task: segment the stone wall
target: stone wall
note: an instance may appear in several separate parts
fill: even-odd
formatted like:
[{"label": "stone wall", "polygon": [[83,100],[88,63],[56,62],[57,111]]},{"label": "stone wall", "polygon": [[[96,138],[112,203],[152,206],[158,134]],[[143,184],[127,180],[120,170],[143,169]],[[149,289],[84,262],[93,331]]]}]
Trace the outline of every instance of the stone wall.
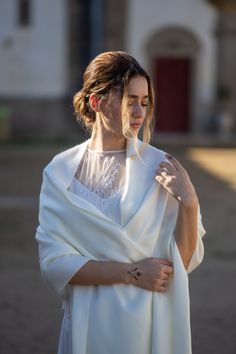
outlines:
[{"label": "stone wall", "polygon": [[0,100],[0,106],[5,105],[10,108],[9,131],[9,138],[15,140],[23,139],[32,140],[38,139],[43,140],[55,139],[66,140],[70,138],[75,138],[82,131],[76,120],[73,113],[73,109],[71,100],[67,98],[55,99],[14,99],[12,98],[8,100]]}]

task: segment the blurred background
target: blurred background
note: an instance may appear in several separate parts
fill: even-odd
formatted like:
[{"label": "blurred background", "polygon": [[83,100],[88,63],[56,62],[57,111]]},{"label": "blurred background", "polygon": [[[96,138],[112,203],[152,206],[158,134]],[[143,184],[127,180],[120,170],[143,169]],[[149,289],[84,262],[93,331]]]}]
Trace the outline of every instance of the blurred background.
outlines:
[{"label": "blurred background", "polygon": [[40,189],[42,170],[55,154],[82,141],[88,136],[75,121],[72,106],[73,95],[81,88],[83,71],[93,57],[101,52],[109,50],[126,50],[140,62],[153,78],[156,96],[156,106],[155,129],[152,140],[152,144],[171,153],[179,159],[187,169],[198,192],[204,223],[207,233],[205,240],[206,251],[204,263],[190,276],[191,309],[193,341],[193,354],[232,354],[236,352],[235,320],[236,316],[236,244],[235,240],[236,188],[236,0],[48,0],[0,0],[0,313],[0,354],[56,353],[61,316],[60,301],[41,279],[38,266],[37,247],[33,237],[37,226],[38,198]]}]

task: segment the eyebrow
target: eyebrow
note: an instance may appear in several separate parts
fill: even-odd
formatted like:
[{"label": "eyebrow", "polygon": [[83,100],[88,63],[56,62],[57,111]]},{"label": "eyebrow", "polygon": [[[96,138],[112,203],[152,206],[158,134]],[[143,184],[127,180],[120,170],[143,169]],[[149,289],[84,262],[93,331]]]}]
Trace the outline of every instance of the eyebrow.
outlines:
[{"label": "eyebrow", "polygon": [[[128,97],[131,98],[139,98],[139,96],[131,94],[129,94]],[[141,98],[143,99],[149,98],[149,95],[146,95]]]}]

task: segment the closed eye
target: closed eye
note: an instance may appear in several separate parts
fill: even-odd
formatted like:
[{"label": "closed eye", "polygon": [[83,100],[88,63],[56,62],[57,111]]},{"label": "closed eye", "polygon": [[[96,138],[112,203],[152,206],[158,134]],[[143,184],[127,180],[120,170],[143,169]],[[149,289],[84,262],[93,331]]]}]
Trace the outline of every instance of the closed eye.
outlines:
[{"label": "closed eye", "polygon": [[[131,107],[135,102],[135,100],[130,101],[128,102],[128,106]],[[148,106],[148,102],[144,102],[140,104],[144,107],[147,107]]]},{"label": "closed eye", "polygon": [[129,108],[130,107],[133,105],[134,101],[129,101],[128,104]]}]

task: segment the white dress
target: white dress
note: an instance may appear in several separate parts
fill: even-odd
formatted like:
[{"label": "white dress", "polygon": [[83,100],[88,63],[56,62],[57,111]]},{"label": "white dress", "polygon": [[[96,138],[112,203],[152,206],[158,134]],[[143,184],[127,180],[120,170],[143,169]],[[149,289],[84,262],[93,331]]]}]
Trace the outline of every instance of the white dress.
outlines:
[{"label": "white dress", "polygon": [[[203,259],[203,244],[201,239],[205,232],[201,222],[200,209],[198,217],[198,238],[197,245],[186,272],[175,241],[174,234],[179,203],[155,180],[156,169],[165,158],[165,152],[148,145],[143,150],[141,160],[137,155],[132,140],[127,140],[127,151],[100,153],[89,150],[87,141],[56,156],[44,169],[40,200],[39,225],[36,232],[36,238],[39,244],[40,267],[44,279],[63,297],[65,313],[62,325],[58,354],[191,354],[191,343],[188,280],[187,274],[197,267]],[[173,262],[174,272],[166,293],[151,292],[131,285],[116,284],[109,286],[73,286],[67,283],[88,260],[125,262],[132,264],[148,257],[169,259]],[[139,140],[138,148],[142,147]]]}]

